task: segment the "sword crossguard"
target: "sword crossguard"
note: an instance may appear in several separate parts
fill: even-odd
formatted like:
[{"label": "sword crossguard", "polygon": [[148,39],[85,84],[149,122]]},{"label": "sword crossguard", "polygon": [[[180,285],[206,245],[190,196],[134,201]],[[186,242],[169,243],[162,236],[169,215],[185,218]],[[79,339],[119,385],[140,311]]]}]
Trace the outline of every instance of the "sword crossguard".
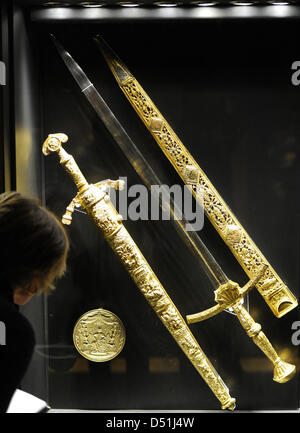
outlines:
[{"label": "sword crossguard", "polygon": [[110,179],[106,179],[104,180],[99,182],[95,184],[95,186],[100,187],[104,190],[109,190],[107,189],[112,188],[116,190],[123,190],[125,185],[125,181],[121,180],[120,179],[115,181]]},{"label": "sword crossguard", "polygon": [[218,314],[226,309],[231,308],[240,302],[244,297],[259,281],[261,279],[267,268],[267,264],[263,264],[259,269],[255,277],[247,282],[247,284],[241,288],[238,283],[229,280],[225,283],[221,285],[214,291],[215,295],[215,300],[217,304],[210,308],[198,313],[186,316],[187,322],[188,324],[195,323],[205,320]]},{"label": "sword crossguard", "polygon": [[[74,212],[75,208],[79,208],[81,206],[80,201],[78,195],[80,194],[77,194],[66,208],[66,211],[62,218],[62,223],[65,225],[71,225],[73,212]],[[109,188],[113,188],[116,190],[123,190],[125,183],[123,180],[117,180],[115,181],[110,179],[106,179],[104,180],[99,182],[93,185],[99,188],[104,192],[108,191]]]},{"label": "sword crossguard", "polygon": [[77,200],[78,193],[73,199],[68,206],[67,205],[66,211],[62,218],[62,223],[65,225],[71,225],[72,220],[72,216],[75,209],[75,207],[80,207],[80,203],[78,199]]}]

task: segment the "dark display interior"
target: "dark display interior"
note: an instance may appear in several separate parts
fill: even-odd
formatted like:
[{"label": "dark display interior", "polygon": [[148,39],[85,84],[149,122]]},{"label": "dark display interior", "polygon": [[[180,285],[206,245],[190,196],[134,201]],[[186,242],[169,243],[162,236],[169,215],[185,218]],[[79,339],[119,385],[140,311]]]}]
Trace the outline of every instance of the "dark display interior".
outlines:
[{"label": "dark display interior", "polygon": [[[298,299],[299,293],[299,156],[300,149],[299,88],[291,83],[291,64],[299,58],[298,22],[264,21],[171,21],[113,22],[102,24],[32,24],[28,29],[34,52],[38,80],[42,143],[49,133],[64,132],[70,137],[65,149],[72,154],[90,183],[127,176],[128,187],[142,182],[92,109],[60,58],[49,36],[53,33],[77,61],[166,185],[183,184],[121,92],[93,40],[94,34],[101,34],[135,76],[281,277]],[[70,229],[71,248],[67,273],[47,302],[49,362],[48,382],[49,404],[56,408],[97,409],[153,409],[204,410],[219,409],[218,401],[160,322],[106,243],[85,214],[75,211]],[[285,385],[273,382],[271,364],[247,336],[234,315],[225,312],[213,318],[190,326],[201,347],[237,400],[237,410],[294,409],[298,407],[298,375]],[[125,225],[183,316],[208,308],[214,304],[214,288],[169,221],[128,221]],[[81,357],[73,346],[72,333],[76,321],[84,312],[100,307],[110,310],[120,317],[126,329],[126,345],[116,360],[105,363],[92,363]],[[250,311],[283,359],[298,364],[298,346],[291,344],[292,325],[300,316],[297,308],[279,320],[274,316],[255,288],[249,295]],[[44,159],[45,203],[60,217],[76,192],[75,185],[60,166],[55,155]],[[206,218],[204,227],[199,234],[231,279],[245,285],[248,278]]]}]

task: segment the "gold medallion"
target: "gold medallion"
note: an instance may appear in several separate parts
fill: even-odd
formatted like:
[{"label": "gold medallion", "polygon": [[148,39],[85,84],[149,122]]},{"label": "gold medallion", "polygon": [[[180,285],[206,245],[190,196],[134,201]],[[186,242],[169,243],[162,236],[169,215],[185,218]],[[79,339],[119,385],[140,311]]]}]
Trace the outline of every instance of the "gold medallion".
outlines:
[{"label": "gold medallion", "polygon": [[99,309],[90,310],[81,316],[76,323],[73,332],[73,342],[78,352],[84,357],[93,362],[105,362],[113,359],[121,352],[124,346],[126,337],[123,324],[119,317],[110,311],[99,308]]}]

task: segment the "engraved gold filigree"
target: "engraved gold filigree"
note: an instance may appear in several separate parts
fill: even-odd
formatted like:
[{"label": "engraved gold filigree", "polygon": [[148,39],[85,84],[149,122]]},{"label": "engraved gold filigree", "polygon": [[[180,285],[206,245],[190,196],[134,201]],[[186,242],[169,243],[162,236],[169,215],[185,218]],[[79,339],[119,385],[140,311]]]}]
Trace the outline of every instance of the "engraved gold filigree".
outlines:
[{"label": "engraved gold filigree", "polygon": [[[180,140],[149,97],[125,65],[118,59],[114,58],[108,47],[104,46],[103,41],[97,40],[102,45],[101,49],[111,70],[123,92],[164,153],[184,182],[192,186],[192,191],[196,200],[198,192],[197,187],[201,186],[203,192],[204,208],[208,218],[221,237],[230,249],[248,276],[253,278],[262,264],[267,262],[268,268],[263,278],[256,286],[262,296],[276,317],[281,317],[298,305],[297,300],[266,259],[207,177]],[[120,79],[125,75],[127,79]]]},{"label": "engraved gold filigree", "polygon": [[[68,207],[66,221],[70,225],[72,210],[79,203],[89,216],[121,261],[143,295],[172,336],[201,376],[221,403],[221,408],[233,410],[235,406],[235,399],[230,396],[228,389],[202,350],[180,313],[153,271],[123,224],[122,220],[101,185],[92,185],[88,184],[73,158],[65,152],[60,143],[54,150],[58,153],[62,165],[72,178],[77,186],[79,191],[75,198]],[[53,139],[56,134],[51,134],[46,140],[43,146],[43,150],[46,155],[52,151],[47,145],[47,140]]]}]

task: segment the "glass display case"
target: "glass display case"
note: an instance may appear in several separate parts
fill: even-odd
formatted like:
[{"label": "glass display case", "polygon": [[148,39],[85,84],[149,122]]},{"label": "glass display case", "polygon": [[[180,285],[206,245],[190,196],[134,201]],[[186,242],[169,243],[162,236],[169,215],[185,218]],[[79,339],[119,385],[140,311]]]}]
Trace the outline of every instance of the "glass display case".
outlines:
[{"label": "glass display case", "polygon": [[[299,298],[299,162],[300,143],[298,61],[300,57],[298,38],[300,4],[221,2],[142,3],[49,2],[19,1],[1,3],[2,59],[6,66],[6,86],[0,86],[2,107],[1,132],[3,138],[1,146],[2,189],[14,189],[37,196],[60,218],[77,192],[75,185],[54,156],[44,157],[41,146],[50,133],[66,133],[69,139],[63,148],[73,156],[89,183],[96,183],[106,179],[126,179],[129,207],[138,196],[130,188],[143,182],[126,155],[101,120],[65,65],[51,38],[53,34],[80,66],[164,185],[184,185],[182,181],[120,89],[94,39],[99,33],[124,62],[145,90],[295,297]],[[73,211],[72,224],[66,228],[71,239],[67,271],[52,294],[35,298],[22,311],[34,326],[37,342],[32,362],[22,385],[23,389],[47,401],[53,410],[153,410],[206,411],[221,410],[218,400],[157,316],[114,252],[83,209]],[[228,309],[202,322],[190,324],[189,328],[236,401],[236,411],[297,411],[299,407],[299,380],[298,373],[288,382],[280,384],[273,381],[273,365],[248,336],[232,309]],[[213,284],[170,220],[161,218],[154,220],[144,214],[144,218],[124,218],[123,223],[183,317],[211,307],[215,302]],[[122,320],[126,333],[126,343],[118,356],[107,362],[92,362],[77,352],[73,340],[73,330],[79,316],[96,307],[114,312]],[[263,330],[282,359],[299,367],[298,338],[299,310],[297,306],[280,318],[275,316],[255,287],[245,297],[244,306]],[[244,286],[249,278],[205,215],[203,227],[197,233],[230,279]]]}]

